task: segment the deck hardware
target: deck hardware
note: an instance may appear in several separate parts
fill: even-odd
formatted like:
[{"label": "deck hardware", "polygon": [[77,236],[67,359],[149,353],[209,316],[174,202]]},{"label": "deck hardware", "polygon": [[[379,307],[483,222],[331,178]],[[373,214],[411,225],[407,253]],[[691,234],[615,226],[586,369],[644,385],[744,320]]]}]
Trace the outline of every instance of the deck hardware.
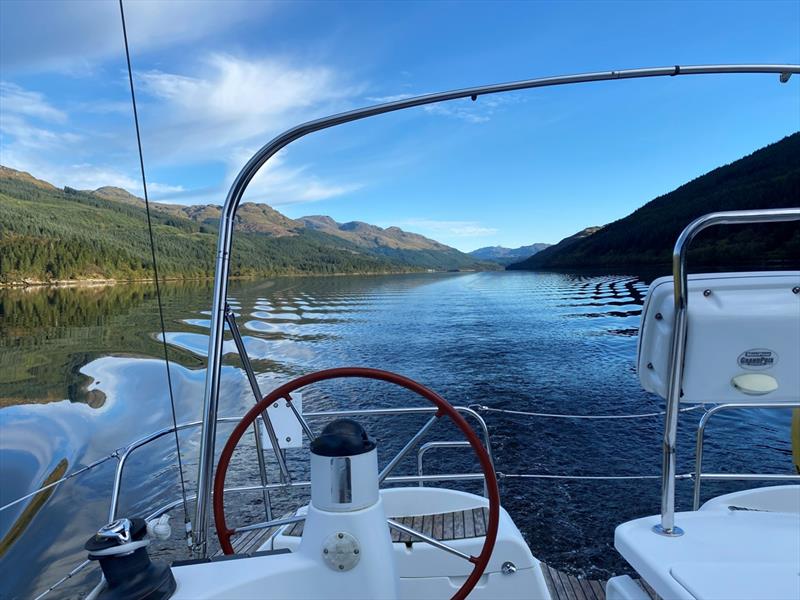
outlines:
[{"label": "deck hardware", "polygon": [[501,570],[503,574],[508,575],[515,573],[518,570],[514,563],[510,561],[506,561],[501,565]]},{"label": "deck hardware", "polygon": [[703,292],[704,297],[709,297],[712,293],[710,289],[705,289]]},{"label": "deck hardware", "polygon": [[663,318],[663,316],[660,312],[655,314],[655,319],[658,320],[662,320]]},{"label": "deck hardware", "polygon": [[790,72],[784,72],[779,75],[779,81],[782,83],[786,83],[788,82],[790,78],[792,73]]},{"label": "deck hardware", "polygon": [[358,540],[351,534],[343,532],[339,532],[330,536],[324,540],[322,553],[324,562],[333,570],[342,572],[351,570],[357,565],[360,560],[360,548]]},{"label": "deck hardware", "polygon": [[468,555],[452,547],[422,533],[411,528],[405,526],[391,519],[387,519],[388,524],[390,527],[398,530],[431,545],[432,546],[471,562],[472,558]]},{"label": "deck hardware", "polygon": [[652,362],[648,362],[647,367],[648,369],[653,370],[654,368]]},{"label": "deck hardware", "polygon": [[473,102],[476,101],[478,96],[475,94],[474,93],[471,97],[471,99]]},{"label": "deck hardware", "polygon": [[792,292],[797,295],[798,294],[800,294],[800,286],[795,286],[794,288],[793,286]]}]

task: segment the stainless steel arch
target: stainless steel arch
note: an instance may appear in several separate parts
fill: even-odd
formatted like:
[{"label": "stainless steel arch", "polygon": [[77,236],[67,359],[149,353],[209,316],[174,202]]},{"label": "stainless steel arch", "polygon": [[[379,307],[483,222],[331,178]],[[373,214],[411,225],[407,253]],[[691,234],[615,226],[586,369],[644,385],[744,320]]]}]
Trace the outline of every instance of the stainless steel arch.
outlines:
[{"label": "stainless steel arch", "polygon": [[727,65],[676,66],[596,72],[525,80],[507,83],[474,87],[426,95],[358,109],[311,121],[287,130],[262,147],[246,164],[235,179],[225,201],[220,220],[208,357],[208,367],[204,396],[203,421],[197,483],[198,488],[194,530],[194,548],[196,555],[205,556],[209,521],[209,506],[213,476],[213,466],[224,327],[224,317],[233,233],[234,217],[247,187],[259,169],[276,153],[291,143],[311,133],[361,119],[410,108],[452,100],[543,87],[610,80],[687,75],[767,73],[780,75],[780,81],[785,83],[791,75],[800,73],[800,65],[786,64],[735,64]]}]

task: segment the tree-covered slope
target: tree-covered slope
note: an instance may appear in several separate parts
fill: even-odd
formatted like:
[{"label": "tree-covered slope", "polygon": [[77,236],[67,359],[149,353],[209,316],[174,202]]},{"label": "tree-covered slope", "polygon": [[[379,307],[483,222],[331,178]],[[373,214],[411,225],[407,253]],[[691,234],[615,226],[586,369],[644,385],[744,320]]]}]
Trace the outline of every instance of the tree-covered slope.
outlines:
[{"label": "tree-covered slope", "polygon": [[[135,196],[123,197],[118,190],[103,189],[93,192],[59,189],[25,174],[4,168],[0,175],[0,283],[102,278],[115,279],[135,279],[151,277],[151,261],[144,206]],[[283,274],[381,272],[398,272],[424,269],[481,268],[481,264],[455,250],[430,254],[402,248],[395,252],[364,248],[348,240],[304,227],[300,222],[289,219],[265,205],[242,206],[242,221],[238,222],[232,258],[232,276]],[[154,206],[152,213],[160,271],[164,277],[189,278],[213,275],[218,215],[218,207]]]},{"label": "tree-covered slope", "polygon": [[[717,211],[800,206],[800,133],[796,133],[730,164],[716,169],[646,204],[628,216],[610,224],[588,236],[549,248],[522,262],[511,265],[509,269],[534,269],[648,266],[669,264],[672,249],[679,234],[692,220],[704,214]],[[800,226],[795,223],[740,227],[723,226],[703,232],[695,241],[690,252],[690,263],[697,265],[751,265],[800,260]]]}]

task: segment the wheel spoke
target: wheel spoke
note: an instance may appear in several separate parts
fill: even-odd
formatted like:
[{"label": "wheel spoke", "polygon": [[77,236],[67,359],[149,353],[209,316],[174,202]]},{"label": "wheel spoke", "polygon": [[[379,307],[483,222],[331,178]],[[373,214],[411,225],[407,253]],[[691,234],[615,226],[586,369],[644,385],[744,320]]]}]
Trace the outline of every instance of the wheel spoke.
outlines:
[{"label": "wheel spoke", "polygon": [[412,450],[419,441],[436,422],[440,416],[438,412],[428,420],[407,443],[398,453],[385,467],[379,474],[379,483],[382,483],[399,462]]},{"label": "wheel spoke", "polygon": [[386,519],[390,527],[396,529],[431,545],[439,549],[452,554],[470,562],[475,562],[475,558],[414,529],[405,526],[391,519]]},{"label": "wheel spoke", "polygon": [[296,516],[282,518],[256,524],[234,528],[229,532],[232,534],[261,529],[269,528],[275,526],[284,525],[306,520],[306,515],[294,515]]}]

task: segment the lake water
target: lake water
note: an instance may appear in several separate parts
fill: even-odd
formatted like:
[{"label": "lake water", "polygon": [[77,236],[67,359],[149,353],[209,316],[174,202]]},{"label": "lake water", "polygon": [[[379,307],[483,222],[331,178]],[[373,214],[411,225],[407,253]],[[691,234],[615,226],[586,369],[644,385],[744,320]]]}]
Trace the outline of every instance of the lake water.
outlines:
[{"label": "lake water", "polygon": [[[263,391],[302,373],[343,365],[371,366],[406,374],[439,392],[452,403],[554,413],[624,414],[662,411],[663,402],[640,389],[635,371],[636,340],[642,303],[649,281],[633,275],[584,276],[501,271],[492,273],[300,278],[231,282],[230,297]],[[65,473],[71,473],[171,421],[156,306],[151,286],[119,285],[110,287],[0,291],[0,505],[4,505]],[[623,520],[659,512],[659,480],[587,481],[501,478],[501,498],[537,557],[563,570],[598,578],[627,570],[613,548],[613,528]],[[657,475],[660,470],[662,419],[572,421],[489,412],[484,415],[490,429],[497,470],[506,474]],[[84,559],[83,542],[107,520],[109,495],[116,461],[112,459],[38,497],[0,512],[0,594],[4,598],[27,598],[48,587]],[[206,283],[165,285],[164,298],[173,381],[179,422],[197,420],[201,414],[211,287]],[[791,467],[788,410],[722,414],[709,429],[705,461],[709,469],[788,472]],[[139,517],[179,496],[173,437],[166,437],[132,457],[122,487],[121,513]],[[310,387],[304,396],[305,410],[423,405],[420,400],[383,384],[351,381]],[[220,416],[240,415],[254,402],[236,356],[231,351],[224,359]],[[363,422],[378,442],[381,461],[386,462],[425,419],[404,416],[394,420],[368,419]],[[240,524],[265,518],[260,494],[228,499],[229,520]],[[459,449],[429,455],[426,470],[475,471],[471,455]],[[692,470],[694,429],[701,410],[681,415],[679,473]],[[194,491],[198,436],[190,430],[180,437],[188,487]],[[254,454],[246,449],[238,454],[231,482],[258,484]],[[99,577],[93,566],[50,597],[74,597]],[[305,499],[303,492],[275,493],[271,496],[278,514]],[[299,478],[307,473],[307,453],[290,450],[288,463]],[[156,555],[182,554],[179,534],[156,548]],[[460,439],[454,428],[441,423],[428,439]],[[679,507],[690,508],[691,482],[678,483]],[[704,483],[704,497],[732,488]],[[397,472],[412,474],[416,463],[411,457]],[[173,519],[173,531],[182,530],[180,509]],[[270,478],[277,480],[274,459],[269,462]],[[461,487],[479,493],[479,484],[467,483]],[[219,448],[230,426],[220,427]]]}]

